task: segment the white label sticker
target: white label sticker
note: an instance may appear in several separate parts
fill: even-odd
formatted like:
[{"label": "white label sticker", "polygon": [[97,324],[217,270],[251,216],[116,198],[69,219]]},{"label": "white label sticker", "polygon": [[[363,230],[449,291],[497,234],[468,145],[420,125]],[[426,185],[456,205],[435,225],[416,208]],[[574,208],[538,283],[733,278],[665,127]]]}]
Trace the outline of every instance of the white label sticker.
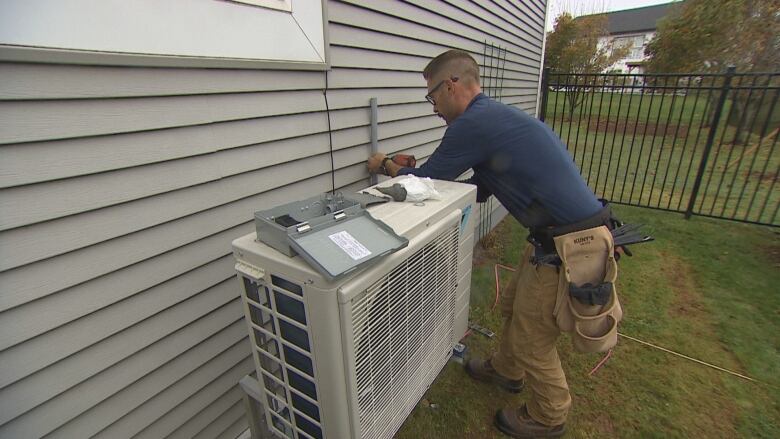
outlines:
[{"label": "white label sticker", "polygon": [[371,254],[369,250],[359,242],[346,231],[342,231],[329,236],[329,238],[344,251],[354,260],[359,260]]}]

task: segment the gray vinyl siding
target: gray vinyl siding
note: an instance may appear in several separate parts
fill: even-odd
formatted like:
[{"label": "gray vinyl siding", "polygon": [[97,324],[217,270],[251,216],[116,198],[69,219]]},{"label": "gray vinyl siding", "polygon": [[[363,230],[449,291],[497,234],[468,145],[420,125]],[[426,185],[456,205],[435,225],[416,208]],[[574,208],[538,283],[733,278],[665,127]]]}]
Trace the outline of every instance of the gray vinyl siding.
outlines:
[{"label": "gray vinyl siding", "polygon": [[[380,151],[412,153],[424,161],[436,147],[446,129],[423,98],[427,89],[420,73],[430,58],[451,47],[469,51],[482,64],[487,43],[507,50],[500,100],[534,114],[542,50],[545,5],[531,0],[419,1],[375,1],[367,2],[328,2],[331,70],[326,72],[97,66],[0,62],[0,437],[235,437],[247,428],[238,380],[253,370],[230,248],[231,240],[253,230],[253,211],[331,188],[331,141],[335,183],[341,190],[357,190],[369,184],[364,162],[369,152],[369,98],[378,97]],[[323,91],[327,81],[331,136]]]}]

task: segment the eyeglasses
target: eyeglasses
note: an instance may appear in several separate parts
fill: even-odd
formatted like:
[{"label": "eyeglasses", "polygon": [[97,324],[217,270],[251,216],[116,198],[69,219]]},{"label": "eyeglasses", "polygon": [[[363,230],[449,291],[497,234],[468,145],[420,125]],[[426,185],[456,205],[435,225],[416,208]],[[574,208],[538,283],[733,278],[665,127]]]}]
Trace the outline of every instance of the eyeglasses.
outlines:
[{"label": "eyeglasses", "polygon": [[[444,84],[448,79],[443,79],[445,80],[440,81],[436,86],[431,89],[429,93],[425,96],[426,100],[433,105],[436,105],[436,102],[432,95],[436,92],[436,90],[440,88],[442,84]],[[457,82],[459,78],[457,77],[450,77],[449,80],[452,82]]]}]

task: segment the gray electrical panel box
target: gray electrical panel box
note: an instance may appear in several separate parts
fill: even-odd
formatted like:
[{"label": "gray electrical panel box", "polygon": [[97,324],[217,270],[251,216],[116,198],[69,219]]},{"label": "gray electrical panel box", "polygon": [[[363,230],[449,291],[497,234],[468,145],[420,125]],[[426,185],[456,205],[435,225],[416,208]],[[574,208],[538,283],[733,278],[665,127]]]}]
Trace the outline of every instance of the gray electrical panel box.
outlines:
[{"label": "gray electrical panel box", "polygon": [[267,210],[255,212],[255,221],[258,240],[290,257],[299,255],[325,276],[332,280],[369,265],[382,257],[408,245],[408,240],[398,235],[386,224],[374,218],[364,209],[365,205],[388,201],[380,197],[362,194],[353,194],[346,196],[339,193],[323,195],[289,203]]}]

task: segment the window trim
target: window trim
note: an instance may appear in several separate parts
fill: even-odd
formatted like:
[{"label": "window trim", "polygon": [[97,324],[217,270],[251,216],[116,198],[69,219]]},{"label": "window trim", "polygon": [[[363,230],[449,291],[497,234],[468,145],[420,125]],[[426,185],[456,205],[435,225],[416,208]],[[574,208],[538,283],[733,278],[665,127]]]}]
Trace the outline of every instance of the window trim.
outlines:
[{"label": "window trim", "polygon": [[328,70],[330,66],[330,57],[327,0],[319,0],[322,6],[323,61],[314,62],[308,61],[239,58],[206,56],[188,56],[109,52],[95,50],[67,49],[6,44],[0,41],[0,61],[59,64],[100,65],[142,67],[218,68],[235,69],[272,69],[295,70]]},{"label": "window trim", "polygon": [[[262,7],[290,12],[292,10],[291,5],[291,0],[227,0],[229,1],[251,5],[255,6]],[[280,1],[283,4],[279,4]]]}]

